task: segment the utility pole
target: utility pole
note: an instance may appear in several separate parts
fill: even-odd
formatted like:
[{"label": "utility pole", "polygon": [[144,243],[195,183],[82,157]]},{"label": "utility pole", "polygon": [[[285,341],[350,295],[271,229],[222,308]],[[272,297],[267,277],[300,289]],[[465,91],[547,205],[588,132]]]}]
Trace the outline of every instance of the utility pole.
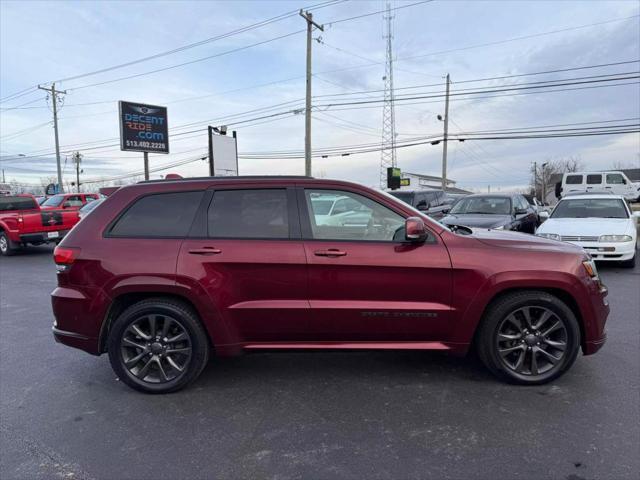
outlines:
[{"label": "utility pole", "polygon": [[545,173],[546,175],[545,169],[548,164],[548,162],[544,162],[546,163],[543,163],[541,169],[542,169],[541,173],[542,181],[542,195],[541,202],[544,203],[546,198],[546,182]]},{"label": "utility pole", "polygon": [[57,106],[57,94],[66,94],[66,89],[65,91],[55,90],[55,83],[52,83],[51,88],[46,88],[39,85],[38,88],[47,92],[51,95],[52,101],[53,110],[54,130],[56,154],[57,168],[57,179],[59,187],[59,192],[64,194],[64,189],[62,179],[62,173],[60,155],[59,142],[58,129]]},{"label": "utility pole", "polygon": [[79,152],[75,152],[73,156],[73,160],[76,166],[76,184],[77,192],[80,193],[80,166],[82,158],[82,156]]},{"label": "utility pole", "polygon": [[446,76],[446,89],[445,106],[444,125],[443,146],[442,169],[442,190],[446,192],[447,180],[447,158],[448,136],[449,108],[450,79],[450,75],[448,73]]},{"label": "utility pole", "polygon": [[209,176],[215,176],[214,168],[213,145],[213,127],[208,125],[208,152],[209,172]]},{"label": "utility pole", "polygon": [[313,26],[324,32],[324,27],[313,21],[313,15],[309,12],[304,12],[301,8],[299,15],[305,19],[307,23],[307,42],[306,65],[306,89],[305,124],[305,176],[312,176],[311,149],[311,93],[312,71],[312,30]]},{"label": "utility pole", "polygon": [[534,187],[534,192],[533,194],[534,198],[537,198],[538,196],[537,181],[537,163],[535,160],[533,163],[533,167]]}]

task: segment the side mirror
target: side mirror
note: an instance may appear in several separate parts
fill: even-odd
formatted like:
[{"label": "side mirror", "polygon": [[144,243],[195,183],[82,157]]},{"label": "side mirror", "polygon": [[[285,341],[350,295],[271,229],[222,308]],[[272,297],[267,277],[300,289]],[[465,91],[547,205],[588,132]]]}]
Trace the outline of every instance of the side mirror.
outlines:
[{"label": "side mirror", "polygon": [[444,214],[448,214],[450,210],[450,206],[446,206],[448,207],[442,209],[442,213]]},{"label": "side mirror", "polygon": [[405,239],[410,242],[415,243],[421,243],[426,241],[428,235],[426,227],[422,219],[417,217],[410,217],[405,220]]},{"label": "side mirror", "polygon": [[520,208],[516,208],[515,211],[515,215],[519,215],[526,214],[529,212],[525,209]]},{"label": "side mirror", "polygon": [[545,220],[549,218],[549,212],[545,211],[540,211],[539,214],[540,219],[544,221]]},{"label": "side mirror", "polygon": [[426,201],[421,201],[416,205],[416,209],[422,211],[428,210],[429,206]]},{"label": "side mirror", "polygon": [[67,201],[68,202],[64,202],[62,206],[63,210],[65,208],[69,208],[71,207],[71,203]]}]

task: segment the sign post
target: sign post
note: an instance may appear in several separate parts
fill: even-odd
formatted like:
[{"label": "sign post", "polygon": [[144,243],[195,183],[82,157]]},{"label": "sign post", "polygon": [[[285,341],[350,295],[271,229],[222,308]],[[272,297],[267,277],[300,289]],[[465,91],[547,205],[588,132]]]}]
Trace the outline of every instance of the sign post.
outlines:
[{"label": "sign post", "polygon": [[143,152],[145,181],[149,179],[149,170],[148,153],[169,153],[169,142],[167,112],[167,107],[124,101],[119,101],[119,120],[121,147],[121,151],[134,151]]}]

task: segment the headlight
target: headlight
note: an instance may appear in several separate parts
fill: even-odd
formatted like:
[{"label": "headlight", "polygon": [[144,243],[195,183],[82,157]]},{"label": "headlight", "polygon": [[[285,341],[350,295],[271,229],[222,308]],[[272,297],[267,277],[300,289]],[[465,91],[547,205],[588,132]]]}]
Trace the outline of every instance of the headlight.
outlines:
[{"label": "headlight", "polygon": [[556,240],[560,241],[560,236],[559,234],[551,233],[536,233],[536,236],[539,236],[545,238]]},{"label": "headlight", "polygon": [[582,264],[587,273],[592,279],[596,279],[598,278],[598,274],[597,270],[596,265],[593,259],[591,259],[587,261],[583,261]]},{"label": "headlight", "polygon": [[505,229],[505,225],[499,225],[501,226],[493,227],[494,230],[503,230]]},{"label": "headlight", "polygon": [[628,242],[632,241],[632,237],[628,235],[603,235],[599,237],[599,242]]}]

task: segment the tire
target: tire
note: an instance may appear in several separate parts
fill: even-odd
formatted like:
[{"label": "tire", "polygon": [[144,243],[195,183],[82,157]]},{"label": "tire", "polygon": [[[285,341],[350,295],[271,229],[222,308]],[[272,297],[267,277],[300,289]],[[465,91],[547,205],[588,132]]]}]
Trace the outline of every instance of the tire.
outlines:
[{"label": "tire", "polygon": [[4,231],[0,231],[0,254],[4,256],[10,256],[12,255],[17,251],[12,241]]},{"label": "tire", "polygon": [[488,307],[476,337],[476,347],[480,358],[484,364],[495,376],[506,382],[527,385],[537,385],[547,383],[563,375],[575,361],[580,347],[580,330],[577,319],[571,309],[557,297],[543,291],[524,291],[508,294],[495,301]]},{"label": "tire", "polygon": [[209,354],[209,344],[207,335],[197,315],[190,306],[180,301],[161,298],[151,298],[139,302],[129,307],[115,319],[108,336],[108,351],[110,362],[114,371],[123,382],[132,388],[145,393],[168,393],[181,390],[197,379],[208,362]]},{"label": "tire", "polygon": [[630,259],[625,261],[620,262],[620,266],[623,268],[635,268],[636,264],[636,260],[637,254],[633,254],[635,255]]}]

